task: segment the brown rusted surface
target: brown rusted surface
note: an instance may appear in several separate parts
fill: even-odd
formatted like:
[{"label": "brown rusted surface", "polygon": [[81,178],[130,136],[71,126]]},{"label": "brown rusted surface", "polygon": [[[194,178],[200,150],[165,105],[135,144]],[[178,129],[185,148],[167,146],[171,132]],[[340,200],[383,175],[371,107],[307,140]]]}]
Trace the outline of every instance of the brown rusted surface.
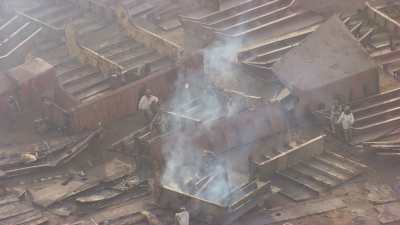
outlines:
[{"label": "brown rusted surface", "polygon": [[[152,157],[160,168],[164,168],[165,164],[164,153],[169,150],[162,147],[167,143],[175,143],[178,139],[192,144],[195,148],[202,149],[207,149],[219,153],[230,151],[234,151],[234,149],[254,142],[260,139],[276,134],[285,130],[286,126],[285,119],[282,114],[279,104],[272,104],[258,107],[252,110],[247,110],[229,117],[218,118],[213,121],[204,121],[204,123],[198,123],[181,127],[182,130],[172,130],[158,136],[151,136],[143,140],[150,150]],[[253,118],[260,118],[262,121],[255,122]]]},{"label": "brown rusted surface", "polygon": [[324,140],[325,136],[320,136],[306,142],[274,157],[263,162],[257,164],[257,171],[259,174],[259,176],[265,178],[271,176],[278,171],[282,171],[295,166],[299,163],[309,160],[323,153],[324,151]]},{"label": "brown rusted surface", "polygon": [[87,64],[99,69],[99,70],[105,74],[113,74],[113,73],[121,75],[123,68],[113,62],[91,50],[87,48],[83,47],[78,44],[77,38],[76,31],[73,25],[68,25],[65,30],[67,47],[71,56],[74,56],[78,58],[82,64]]},{"label": "brown rusted surface", "polygon": [[382,12],[371,4],[372,3],[367,2],[365,3],[366,7],[366,11],[367,15],[371,18],[377,23],[389,31],[395,33],[393,34],[398,34],[399,31],[400,33],[400,23],[393,19],[389,16]]},{"label": "brown rusted surface", "polygon": [[[248,46],[246,47],[257,45],[270,39],[279,37],[292,32],[302,30],[321,23],[323,19],[320,15],[294,7],[295,0],[286,0],[260,1],[254,0],[236,4],[232,6],[199,18],[182,17],[185,27],[185,38],[192,38],[185,44],[185,48],[192,49],[198,47],[197,40],[201,43],[211,42],[215,39],[220,40],[237,42],[238,45]],[[195,45],[190,46],[191,42]]]},{"label": "brown rusted surface", "polygon": [[359,137],[354,142],[361,142],[375,139],[383,135],[389,135],[392,131],[396,129],[399,123],[399,116],[400,98],[399,89],[394,89],[389,91],[383,92],[351,103],[352,108],[355,118],[354,131],[354,135]]},{"label": "brown rusted surface", "polygon": [[161,96],[166,99],[170,94],[170,87],[175,80],[176,74],[174,68],[166,71],[150,75],[141,80],[127,85],[116,90],[100,96],[94,101],[90,101],[80,105],[72,109],[73,127],[78,130],[97,126],[98,122],[109,123],[116,119],[121,118],[137,111],[137,105],[140,97],[141,91],[147,88],[151,88],[157,96]]},{"label": "brown rusted surface", "polygon": [[343,21],[354,36],[364,47],[365,49],[378,64],[382,65],[385,72],[394,76],[399,70],[399,58],[398,51],[400,24],[397,18],[399,5],[394,2],[376,1],[365,2],[364,10],[360,10],[356,13],[350,16],[343,18]]},{"label": "brown rusted surface", "polygon": [[285,54],[293,48],[299,46],[304,39],[305,38],[319,27],[319,25],[316,25],[304,30],[298,31],[276,38],[267,41],[247,48],[242,50],[238,54],[238,61],[248,65],[253,66],[257,65],[268,69],[272,69],[272,65],[276,62],[280,60]]},{"label": "brown rusted surface", "polygon": [[117,14],[119,23],[121,26],[130,37],[140,42],[144,43],[147,47],[155,49],[161,54],[166,55],[176,60],[180,59],[183,53],[183,49],[181,47],[170,41],[165,39],[157,34],[153,33],[138,25],[132,24],[130,21],[128,12],[124,9],[122,5],[117,7]]},{"label": "brown rusted surface", "polygon": [[223,201],[219,202],[205,199],[198,196],[202,193],[197,193],[191,194],[180,191],[167,186],[162,186],[160,204],[164,207],[178,209],[184,205],[190,212],[191,216],[201,221],[203,221],[209,224],[229,224],[256,207],[271,195],[271,188],[269,182],[253,181],[231,190],[223,197]]},{"label": "brown rusted surface", "polygon": [[[284,56],[283,59],[274,65],[273,69],[276,75],[295,95],[300,97],[300,111],[309,109],[314,110],[318,108],[321,104],[328,105],[336,95],[346,104],[356,99],[360,99],[379,92],[378,74],[378,68],[365,52],[363,51],[347,29],[337,17],[333,17],[324,24],[316,31],[306,38],[300,46],[294,49]],[[327,43],[335,43],[334,45]]]}]

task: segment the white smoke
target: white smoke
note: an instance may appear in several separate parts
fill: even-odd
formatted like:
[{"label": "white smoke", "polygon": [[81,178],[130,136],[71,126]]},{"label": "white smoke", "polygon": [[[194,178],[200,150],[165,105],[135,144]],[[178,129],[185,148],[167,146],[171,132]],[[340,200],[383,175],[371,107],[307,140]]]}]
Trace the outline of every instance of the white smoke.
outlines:
[{"label": "white smoke", "polygon": [[[243,102],[238,98],[226,98],[223,93],[224,88],[238,87],[241,82],[232,65],[235,56],[242,44],[238,41],[231,42],[218,42],[203,51],[204,61],[204,68],[207,78],[200,72],[192,74],[179,74],[175,88],[176,92],[170,102],[169,108],[173,111],[183,114],[187,113],[186,109],[181,105],[185,105],[193,99],[197,99],[197,104],[200,104],[199,109],[191,116],[207,122],[202,123],[203,129],[207,129],[213,125],[217,118],[223,117],[227,118],[239,111],[243,107]],[[197,133],[189,134],[184,131],[175,136],[176,138],[165,140],[162,147],[166,163],[166,167],[162,179],[162,184],[185,193],[193,194],[190,189],[190,184],[195,183],[204,177],[204,167],[207,165],[212,168],[210,176],[217,176],[199,193],[194,193],[195,195],[208,201],[221,203],[228,194],[232,191],[229,176],[232,172],[230,167],[219,157],[210,165],[208,159],[204,157],[204,150],[194,144],[192,135],[196,136],[199,133],[208,131],[198,130]],[[178,123],[174,123],[175,128],[170,128],[174,130],[179,130],[180,126]],[[217,149],[206,149],[212,151]]]}]

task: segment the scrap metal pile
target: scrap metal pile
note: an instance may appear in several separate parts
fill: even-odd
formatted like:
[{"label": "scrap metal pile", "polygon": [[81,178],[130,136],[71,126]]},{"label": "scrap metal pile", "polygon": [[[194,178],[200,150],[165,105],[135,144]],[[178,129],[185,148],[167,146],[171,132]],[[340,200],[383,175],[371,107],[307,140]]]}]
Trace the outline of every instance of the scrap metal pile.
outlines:
[{"label": "scrap metal pile", "polygon": [[32,173],[37,171],[49,169],[57,167],[68,162],[78,155],[83,151],[88,148],[101,133],[103,129],[99,129],[88,134],[78,135],[72,137],[68,137],[57,141],[44,141],[44,143],[22,147],[23,153],[15,153],[21,151],[17,149],[12,149],[7,153],[2,153],[0,160],[0,179],[4,178],[8,178],[25,174]]}]

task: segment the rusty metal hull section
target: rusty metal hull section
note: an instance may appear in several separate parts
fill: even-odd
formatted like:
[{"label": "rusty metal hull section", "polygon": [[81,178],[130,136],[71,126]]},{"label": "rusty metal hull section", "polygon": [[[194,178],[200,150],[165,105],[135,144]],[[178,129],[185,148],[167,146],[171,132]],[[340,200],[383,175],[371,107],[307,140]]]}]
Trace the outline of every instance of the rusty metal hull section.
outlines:
[{"label": "rusty metal hull section", "polygon": [[164,207],[175,209],[178,209],[183,206],[186,206],[192,216],[199,220],[203,221],[210,224],[229,224],[249,211],[258,205],[263,203],[266,198],[271,195],[270,182],[260,182],[254,181],[239,188],[235,191],[231,193],[226,197],[230,203],[221,204],[200,198],[199,197],[178,191],[166,186],[162,186],[160,201],[160,204]]},{"label": "rusty metal hull section", "polygon": [[90,146],[99,136],[103,129],[99,129],[94,131],[77,141],[76,141],[74,145],[67,147],[61,151],[56,151],[45,158],[36,161],[31,163],[21,163],[6,167],[1,170],[1,174],[0,178],[8,178],[31,173],[38,171],[38,170],[54,168],[68,162]]}]

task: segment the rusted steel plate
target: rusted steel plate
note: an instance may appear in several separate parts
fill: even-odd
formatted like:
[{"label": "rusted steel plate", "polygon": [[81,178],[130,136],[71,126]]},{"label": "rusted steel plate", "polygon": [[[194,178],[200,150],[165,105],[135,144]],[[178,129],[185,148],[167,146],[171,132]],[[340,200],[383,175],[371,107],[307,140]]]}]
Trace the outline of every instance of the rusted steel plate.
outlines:
[{"label": "rusted steel plate", "polygon": [[249,225],[257,225],[261,224],[266,225],[276,223],[283,222],[308,216],[319,214],[334,210],[344,208],[347,206],[342,199],[338,198],[333,198],[333,199],[310,201],[309,202],[301,203],[291,206],[283,207],[282,209],[272,210],[266,210],[259,213],[255,213],[240,220],[236,223],[234,225],[244,224]]}]

